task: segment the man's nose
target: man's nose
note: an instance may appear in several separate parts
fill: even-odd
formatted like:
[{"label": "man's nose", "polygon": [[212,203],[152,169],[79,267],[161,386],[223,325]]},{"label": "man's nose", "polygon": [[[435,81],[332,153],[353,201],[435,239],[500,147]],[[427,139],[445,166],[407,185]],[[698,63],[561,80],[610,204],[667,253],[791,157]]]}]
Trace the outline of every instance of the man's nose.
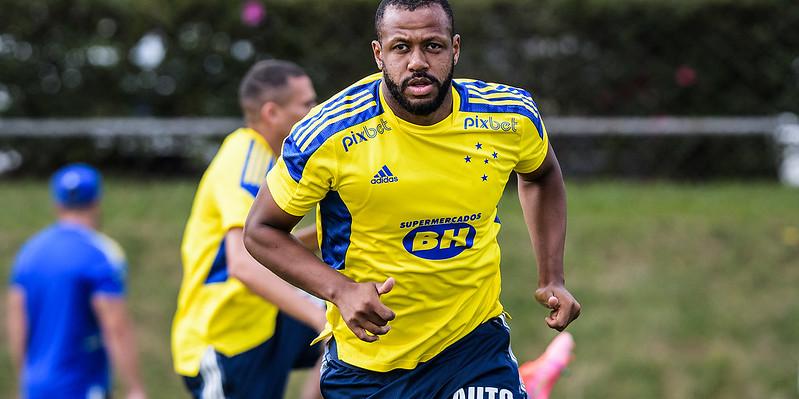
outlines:
[{"label": "man's nose", "polygon": [[422,49],[418,48],[413,50],[410,56],[410,59],[408,63],[408,69],[412,72],[422,71],[426,71],[429,67],[426,57]]}]

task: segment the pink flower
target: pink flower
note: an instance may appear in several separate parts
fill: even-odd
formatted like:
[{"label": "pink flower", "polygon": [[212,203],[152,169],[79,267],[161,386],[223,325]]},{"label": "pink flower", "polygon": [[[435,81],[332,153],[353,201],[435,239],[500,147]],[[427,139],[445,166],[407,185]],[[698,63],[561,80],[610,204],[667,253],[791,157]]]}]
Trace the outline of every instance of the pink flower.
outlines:
[{"label": "pink flower", "polygon": [[687,65],[680,65],[675,72],[675,81],[679,87],[687,87],[695,85],[697,82],[697,74],[696,70],[691,67]]},{"label": "pink flower", "polygon": [[262,22],[266,15],[266,8],[260,1],[256,0],[247,0],[244,4],[242,8],[241,18],[243,23],[248,26],[253,27],[258,26]]}]

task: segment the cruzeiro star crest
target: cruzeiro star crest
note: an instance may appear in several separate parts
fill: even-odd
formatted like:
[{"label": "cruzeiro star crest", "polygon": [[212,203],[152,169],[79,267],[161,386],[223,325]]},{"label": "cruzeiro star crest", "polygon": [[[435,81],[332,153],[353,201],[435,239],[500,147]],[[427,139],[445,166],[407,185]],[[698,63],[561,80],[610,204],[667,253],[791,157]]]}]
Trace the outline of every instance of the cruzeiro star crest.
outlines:
[{"label": "cruzeiro star crest", "polygon": [[[490,172],[493,167],[493,161],[499,160],[500,154],[495,150],[490,148],[484,143],[478,141],[473,144],[474,151],[472,151],[463,157],[463,161],[470,170],[476,170],[477,180],[483,182],[488,182],[490,178]],[[473,155],[476,151],[478,155]]]}]

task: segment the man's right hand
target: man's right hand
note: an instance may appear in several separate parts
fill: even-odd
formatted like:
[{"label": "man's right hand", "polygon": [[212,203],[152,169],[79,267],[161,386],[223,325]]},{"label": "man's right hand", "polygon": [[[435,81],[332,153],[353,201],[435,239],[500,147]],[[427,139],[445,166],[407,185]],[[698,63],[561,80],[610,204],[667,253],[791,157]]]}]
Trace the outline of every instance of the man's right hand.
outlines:
[{"label": "man's right hand", "polygon": [[394,286],[395,280],[390,277],[383,283],[352,283],[342,289],[334,302],[338,308],[346,324],[358,338],[366,342],[374,342],[378,340],[380,335],[386,334],[390,329],[387,323],[395,318],[395,313],[380,301],[380,296],[390,292]]}]

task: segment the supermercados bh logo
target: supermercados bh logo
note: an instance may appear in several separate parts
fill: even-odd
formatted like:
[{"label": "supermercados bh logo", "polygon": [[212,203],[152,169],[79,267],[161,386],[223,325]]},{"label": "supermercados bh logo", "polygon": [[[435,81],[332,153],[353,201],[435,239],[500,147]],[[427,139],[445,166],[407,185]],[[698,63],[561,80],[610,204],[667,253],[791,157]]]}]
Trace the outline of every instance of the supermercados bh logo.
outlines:
[{"label": "supermercados bh logo", "polygon": [[504,120],[495,120],[493,116],[489,116],[488,118],[484,118],[479,115],[475,115],[474,117],[467,117],[464,121],[464,130],[467,130],[471,128],[476,129],[510,132],[517,132],[518,120],[515,118],[510,118],[510,121]]},{"label": "supermercados bh logo", "polygon": [[350,131],[350,134],[343,137],[341,142],[346,152],[353,146],[367,141],[392,130],[387,124],[386,120],[381,118],[377,126],[373,128],[364,125],[360,131]]},{"label": "supermercados bh logo", "polygon": [[441,260],[455,257],[473,246],[476,233],[476,228],[469,223],[481,219],[481,213],[452,217],[416,220],[399,224],[401,229],[411,229],[403,239],[403,247],[410,253],[420,258],[432,260]]}]

